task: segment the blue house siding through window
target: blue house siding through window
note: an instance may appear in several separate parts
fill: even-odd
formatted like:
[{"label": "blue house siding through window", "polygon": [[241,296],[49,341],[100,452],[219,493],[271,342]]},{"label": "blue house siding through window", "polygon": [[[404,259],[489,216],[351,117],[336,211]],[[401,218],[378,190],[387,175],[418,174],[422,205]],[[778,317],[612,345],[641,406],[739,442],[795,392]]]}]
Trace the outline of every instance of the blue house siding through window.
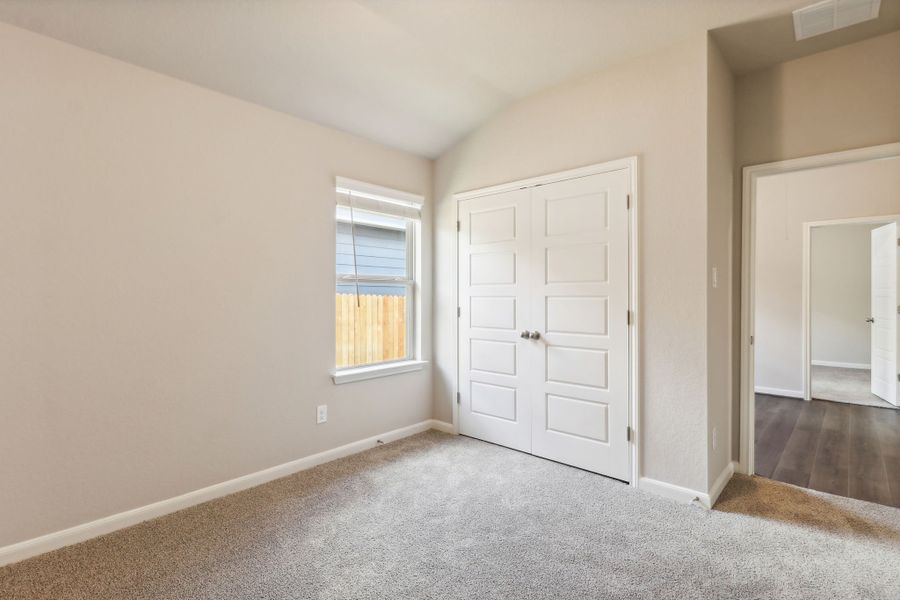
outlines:
[{"label": "blue house siding through window", "polygon": [[[406,277],[406,252],[406,231],[368,226],[356,223],[355,228],[357,267],[359,276],[372,275]],[[337,275],[354,275],[353,248],[350,223],[337,222],[336,254]],[[375,285],[367,284],[359,286],[359,293],[367,295],[373,294],[402,296],[406,294],[406,287],[402,285]],[[338,293],[356,293],[356,287],[352,284],[339,284],[336,289]]]}]

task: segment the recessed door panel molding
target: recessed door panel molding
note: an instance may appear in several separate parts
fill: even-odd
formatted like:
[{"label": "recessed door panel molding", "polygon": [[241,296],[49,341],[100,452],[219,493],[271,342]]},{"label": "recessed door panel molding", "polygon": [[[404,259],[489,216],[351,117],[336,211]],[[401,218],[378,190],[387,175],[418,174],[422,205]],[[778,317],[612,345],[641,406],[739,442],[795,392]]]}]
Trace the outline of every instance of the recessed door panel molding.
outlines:
[{"label": "recessed door panel molding", "polygon": [[469,243],[473,245],[488,244],[516,240],[516,210],[514,205],[477,212],[472,212],[468,229],[470,238]]},{"label": "recessed door panel molding", "polygon": [[632,169],[623,167],[611,171],[581,175],[459,201],[459,427],[461,433],[624,480],[631,480],[631,447],[629,440],[631,372],[628,316],[630,293],[631,236],[628,201]]},{"label": "recessed door panel molding", "polygon": [[603,389],[608,389],[608,350],[581,348],[571,348],[547,345],[546,350],[546,382],[565,383]]},{"label": "recessed door panel molding", "polygon": [[547,430],[551,432],[574,436],[597,442],[607,443],[609,437],[608,422],[608,406],[604,403],[593,402],[558,395],[548,394],[546,398],[547,410]]},{"label": "recessed door panel molding", "polygon": [[516,389],[511,387],[475,382],[471,382],[471,395],[472,411],[481,415],[499,418],[509,421],[516,421]]},{"label": "recessed door panel molding", "polygon": [[471,339],[471,370],[506,375],[516,375],[517,371],[516,362],[517,353],[516,342]]},{"label": "recessed door panel molding", "polygon": [[471,296],[470,301],[469,322],[470,328],[486,328],[493,329],[514,330],[516,326],[515,311],[516,297]]},{"label": "recessed door panel molding", "polygon": [[495,285],[514,284],[516,280],[516,252],[487,252],[470,255],[470,285],[474,286],[485,285]]},{"label": "recessed door panel molding", "polygon": [[604,296],[547,296],[546,301],[546,313],[547,333],[567,333],[583,335],[607,335],[609,315],[608,306],[608,298]]},{"label": "recessed door panel molding", "polygon": [[581,194],[545,199],[544,210],[546,214],[546,236],[551,236],[602,231],[608,228],[608,198],[605,190],[597,193]]},{"label": "recessed door panel molding", "polygon": [[551,246],[545,248],[546,283],[605,283],[608,279],[608,246],[605,242],[584,244]]}]

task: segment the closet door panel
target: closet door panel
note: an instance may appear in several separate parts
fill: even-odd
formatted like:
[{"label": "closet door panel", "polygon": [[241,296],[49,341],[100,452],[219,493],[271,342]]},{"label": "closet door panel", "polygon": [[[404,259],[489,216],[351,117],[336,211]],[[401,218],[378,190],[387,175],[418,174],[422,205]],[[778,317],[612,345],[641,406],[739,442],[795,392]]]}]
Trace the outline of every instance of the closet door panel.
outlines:
[{"label": "closet door panel", "polygon": [[531,451],[531,403],[526,383],[528,357],[523,350],[527,341],[519,336],[528,318],[530,283],[530,195],[527,189],[463,201],[459,205],[459,351],[460,433],[527,452]]},{"label": "closet door panel", "polygon": [[629,478],[627,427],[629,422],[628,383],[628,328],[629,252],[627,200],[630,173],[622,170],[534,187],[532,191],[530,327],[541,335],[528,346],[532,395],[532,452],[537,455],[624,480]]}]

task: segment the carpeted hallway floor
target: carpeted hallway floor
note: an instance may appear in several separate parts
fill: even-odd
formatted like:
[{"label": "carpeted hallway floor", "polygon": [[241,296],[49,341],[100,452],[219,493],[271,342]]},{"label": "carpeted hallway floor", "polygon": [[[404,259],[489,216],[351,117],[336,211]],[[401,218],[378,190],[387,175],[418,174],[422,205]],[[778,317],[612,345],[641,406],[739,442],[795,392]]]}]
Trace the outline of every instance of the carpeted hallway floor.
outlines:
[{"label": "carpeted hallway floor", "polygon": [[867,369],[854,369],[835,367],[828,367],[817,365],[811,365],[811,397],[816,399],[882,408],[895,409],[899,408],[871,393],[871,372]]},{"label": "carpeted hallway floor", "polygon": [[572,598],[786,598],[895,599],[900,597],[900,510],[819,493],[763,479],[736,476],[712,511],[659,498],[606,478],[471,439],[429,432],[0,570],[0,597],[5,600],[142,599]]}]

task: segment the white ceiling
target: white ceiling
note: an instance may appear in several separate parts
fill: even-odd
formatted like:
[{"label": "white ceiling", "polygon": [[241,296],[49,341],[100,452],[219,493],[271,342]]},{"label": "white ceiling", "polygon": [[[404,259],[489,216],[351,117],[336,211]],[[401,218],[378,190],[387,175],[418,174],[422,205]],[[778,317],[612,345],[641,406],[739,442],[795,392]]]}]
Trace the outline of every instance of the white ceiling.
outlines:
[{"label": "white ceiling", "polygon": [[516,99],[566,80],[676,43],[696,32],[787,13],[810,0],[71,0],[1,0],[0,20],[215,90],[428,157],[437,156],[497,110]]}]

